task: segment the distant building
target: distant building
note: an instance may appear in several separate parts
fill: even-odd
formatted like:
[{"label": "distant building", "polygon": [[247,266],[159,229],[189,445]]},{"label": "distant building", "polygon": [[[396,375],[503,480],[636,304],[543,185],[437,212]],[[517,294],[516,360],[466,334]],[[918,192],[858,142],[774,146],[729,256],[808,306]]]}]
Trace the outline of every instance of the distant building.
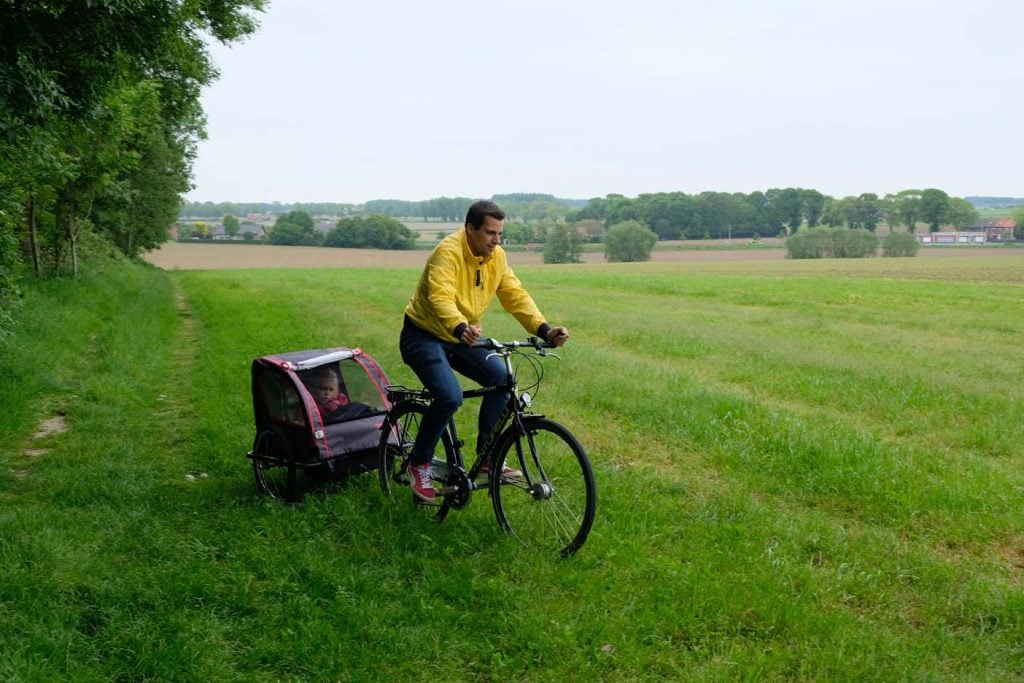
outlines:
[{"label": "distant building", "polygon": [[917,237],[920,243],[925,244],[982,244],[986,242],[986,235],[984,231],[958,231],[954,232],[939,232],[918,234]]},{"label": "distant building", "polygon": [[978,221],[968,230],[960,231],[925,233],[916,235],[921,244],[973,244],[1000,243],[1014,240],[1015,220],[1008,217],[998,218],[982,219]]},{"label": "distant building", "polygon": [[971,230],[984,232],[987,242],[997,242],[1012,241],[1014,238],[1014,231],[1017,226],[1016,222],[1013,218],[1007,217],[991,218],[979,220],[975,224],[971,226]]}]

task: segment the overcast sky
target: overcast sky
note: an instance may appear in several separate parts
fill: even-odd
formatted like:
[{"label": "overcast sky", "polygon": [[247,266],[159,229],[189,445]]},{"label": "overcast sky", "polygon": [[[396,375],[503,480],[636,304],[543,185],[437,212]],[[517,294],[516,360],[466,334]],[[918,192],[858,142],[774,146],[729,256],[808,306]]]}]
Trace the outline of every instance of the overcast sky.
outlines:
[{"label": "overcast sky", "polygon": [[811,187],[833,196],[936,187],[955,195],[1024,196],[1024,3],[1019,0],[701,0],[522,0],[498,2],[462,0],[345,2],[330,0],[272,0],[257,33],[244,43],[211,51],[222,76],[203,93],[209,139],[200,144],[191,201],[361,202],[386,198],[418,200],[441,196],[489,197],[498,193],[543,192],[567,199],[671,191],[751,192],[776,187]]}]

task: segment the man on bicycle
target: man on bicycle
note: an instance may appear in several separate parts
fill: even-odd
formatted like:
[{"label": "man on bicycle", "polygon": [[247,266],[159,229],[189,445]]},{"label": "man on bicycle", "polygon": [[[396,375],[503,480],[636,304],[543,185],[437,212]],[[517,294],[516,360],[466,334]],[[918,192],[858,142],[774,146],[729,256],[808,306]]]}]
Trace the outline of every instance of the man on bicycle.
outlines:
[{"label": "man on bicycle", "polygon": [[[427,503],[436,498],[430,475],[430,463],[435,448],[447,423],[462,404],[462,390],[453,370],[484,386],[497,386],[506,382],[504,363],[497,357],[488,358],[491,351],[470,346],[481,339],[481,317],[496,295],[505,310],[512,314],[528,332],[560,347],[568,338],[567,328],[549,326],[532,299],[508,265],[506,255],[500,244],[506,213],[494,202],[482,200],[470,205],[463,229],[444,238],[429,257],[405,313],[400,340],[400,354],[434,398],[424,417],[415,441],[408,472],[414,495]],[[479,414],[477,448],[478,454],[508,399],[508,393],[494,393],[483,398]],[[518,471],[503,467],[502,476],[522,476]]]}]

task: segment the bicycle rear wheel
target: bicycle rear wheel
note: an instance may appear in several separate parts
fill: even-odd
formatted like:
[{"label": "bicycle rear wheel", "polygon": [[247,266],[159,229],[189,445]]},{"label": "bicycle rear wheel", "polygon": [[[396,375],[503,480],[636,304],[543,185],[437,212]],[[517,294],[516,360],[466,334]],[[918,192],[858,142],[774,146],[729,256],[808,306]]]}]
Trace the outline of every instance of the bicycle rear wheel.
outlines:
[{"label": "bicycle rear wheel", "polygon": [[577,551],[584,543],[592,527],[596,510],[596,484],[591,466],[583,448],[574,436],[561,424],[542,417],[529,417],[524,420],[524,433],[517,433],[515,426],[506,431],[496,450],[496,460],[492,461],[492,468],[497,474],[503,462],[507,465],[517,464],[523,476],[514,478],[494,476],[490,488],[495,513],[500,525],[526,545],[568,556]]},{"label": "bicycle rear wheel", "polygon": [[[415,439],[427,408],[425,404],[415,401],[408,401],[393,407],[388,413],[383,424],[378,450],[378,471],[381,488],[385,494],[397,500],[413,500],[417,506],[440,522],[452,507],[461,507],[458,492],[447,495],[438,495],[434,502],[424,503],[412,494],[407,468]],[[437,491],[459,489],[457,472],[461,472],[461,465],[448,430],[442,434],[441,442],[443,459],[435,457],[432,466],[432,477]]]}]

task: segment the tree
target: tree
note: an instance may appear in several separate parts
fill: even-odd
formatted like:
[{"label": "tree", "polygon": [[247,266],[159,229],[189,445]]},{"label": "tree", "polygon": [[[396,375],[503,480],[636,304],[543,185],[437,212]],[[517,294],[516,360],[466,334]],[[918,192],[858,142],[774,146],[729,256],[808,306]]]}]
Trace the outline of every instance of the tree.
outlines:
[{"label": "tree", "polygon": [[506,221],[504,225],[504,230],[502,236],[503,242],[510,244],[525,245],[533,240],[533,232],[531,228],[524,223],[516,221]]},{"label": "tree", "polygon": [[881,198],[878,203],[881,218],[884,220],[890,232],[892,232],[897,224],[896,195],[890,193]]},{"label": "tree", "polygon": [[336,225],[324,238],[324,246],[348,248],[405,249],[413,248],[418,235],[397,219],[386,216],[373,215],[369,216],[346,217],[339,220]]},{"label": "tree", "polygon": [[605,205],[605,212],[604,221],[606,225],[638,218],[638,207],[636,201],[627,198],[620,194],[610,194],[606,196]]},{"label": "tree", "polygon": [[918,190],[905,190],[896,194],[894,200],[894,208],[897,216],[900,223],[906,226],[907,232],[914,234],[916,231],[916,226],[921,213],[921,192]]},{"label": "tree", "polygon": [[37,273],[42,274],[44,252],[56,270],[67,256],[77,272],[77,240],[86,231],[94,231],[111,240],[130,255],[164,240],[188,181],[197,142],[203,135],[204,121],[199,99],[202,88],[217,76],[206,46],[209,38],[228,44],[253,32],[257,24],[248,11],[262,11],[266,0],[139,0],[130,3],[22,1],[0,5],[0,193],[5,197],[0,212],[0,245],[20,240],[24,249],[5,251],[5,263],[19,264],[21,252],[28,254]]},{"label": "tree", "polygon": [[658,239],[656,234],[638,221],[630,220],[612,225],[607,231],[605,239],[605,257],[608,262],[633,262],[650,260],[652,250]]},{"label": "tree", "polygon": [[240,220],[235,216],[227,213],[222,220],[224,231],[226,236],[233,238],[238,235],[240,228]]},{"label": "tree", "polygon": [[98,232],[105,235],[126,255],[135,256],[164,242],[169,237],[169,228],[176,218],[181,193],[188,189],[182,152],[167,129],[167,124],[161,115],[162,107],[156,82],[145,80],[111,94],[106,100],[108,116],[104,118],[105,134],[96,137],[106,140],[107,146],[99,152],[107,157],[105,168],[96,169],[102,175],[97,179],[95,203],[90,217]]},{"label": "tree", "polygon": [[1016,224],[1014,228],[1014,238],[1018,240],[1024,240],[1024,206],[1019,206],[1012,210],[1011,215]]},{"label": "tree", "polygon": [[930,188],[925,190],[921,193],[920,200],[920,217],[924,222],[929,223],[929,232],[938,232],[947,219],[948,206],[949,198],[946,192],[938,189]]},{"label": "tree", "polygon": [[301,210],[295,210],[281,215],[275,222],[269,233],[269,239],[272,244],[283,245],[316,246],[323,243],[323,235],[316,230],[314,220],[310,214]]},{"label": "tree", "polygon": [[968,229],[978,221],[979,213],[971,203],[962,198],[950,197],[947,206],[947,214],[946,218],[947,222],[960,230]]},{"label": "tree", "polygon": [[807,226],[814,227],[819,224],[825,206],[826,198],[823,194],[816,190],[810,189],[806,190],[802,190],[802,198]]},{"label": "tree", "polygon": [[545,245],[543,257],[544,263],[579,263],[582,250],[583,238],[575,228],[561,222],[550,229]]},{"label": "tree", "polygon": [[695,221],[695,226],[711,236],[719,239],[730,236],[730,216],[729,205],[733,200],[729,194],[716,192],[702,192],[696,199],[696,204],[694,213]]},{"label": "tree", "polygon": [[878,197],[873,193],[862,193],[847,206],[846,224],[852,229],[861,228],[872,232],[876,230],[881,214]]},{"label": "tree", "polygon": [[774,199],[775,207],[784,224],[788,226],[788,233],[796,232],[800,228],[804,212],[803,203],[803,192],[796,188],[787,188],[778,192]]},{"label": "tree", "polygon": [[[45,122],[55,115],[84,120],[111,88],[149,74],[161,83],[167,102],[175,102],[183,110],[195,107],[200,89],[216,76],[203,37],[205,33],[221,43],[230,43],[254,32],[258,24],[248,10],[263,11],[266,0],[194,0],[186,4],[172,0],[139,0],[129,3],[55,3],[44,0],[25,0],[4,4],[0,14],[0,119],[15,118],[30,124]],[[172,112],[172,116],[181,117],[181,110]]]},{"label": "tree", "polygon": [[672,240],[679,239],[694,222],[694,213],[696,206],[696,202],[693,197],[680,192],[643,194],[637,198],[637,218],[649,227],[663,240]]}]

